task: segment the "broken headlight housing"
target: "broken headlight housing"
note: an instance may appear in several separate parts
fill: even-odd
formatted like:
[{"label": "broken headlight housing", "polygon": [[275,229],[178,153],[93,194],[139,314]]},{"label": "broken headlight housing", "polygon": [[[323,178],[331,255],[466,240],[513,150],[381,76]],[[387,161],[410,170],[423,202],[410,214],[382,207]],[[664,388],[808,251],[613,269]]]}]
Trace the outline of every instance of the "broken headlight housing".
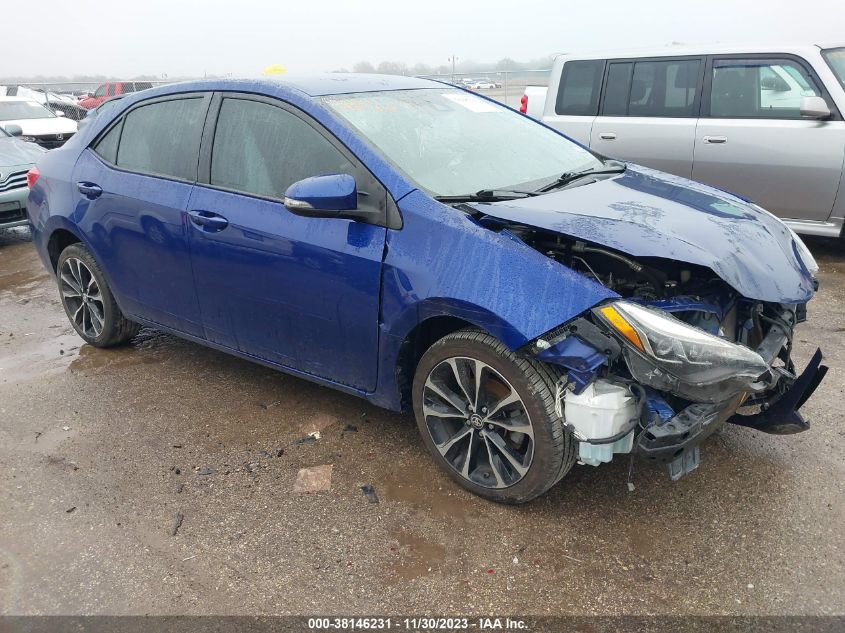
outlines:
[{"label": "broken headlight housing", "polygon": [[753,350],[717,337],[685,323],[667,313],[626,301],[618,301],[593,309],[594,315],[607,326],[624,342],[623,353],[630,372],[636,381],[662,391],[667,391],[696,402],[720,402],[744,391],[754,391],[764,388],[765,384],[755,384],[769,369],[763,358]]}]

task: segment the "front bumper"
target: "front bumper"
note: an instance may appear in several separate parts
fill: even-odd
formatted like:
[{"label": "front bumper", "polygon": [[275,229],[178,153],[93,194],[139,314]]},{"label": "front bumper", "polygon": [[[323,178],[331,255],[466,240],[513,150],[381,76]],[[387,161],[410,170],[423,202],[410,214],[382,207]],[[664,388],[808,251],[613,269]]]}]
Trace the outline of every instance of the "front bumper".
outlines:
[{"label": "front bumper", "polygon": [[27,196],[29,191],[27,187],[19,187],[17,188],[0,192],[0,229],[11,228],[28,224],[26,209]]},{"label": "front bumper", "polygon": [[818,349],[800,376],[794,378],[789,386],[762,404],[760,412],[753,415],[742,415],[735,413],[745,400],[747,394],[738,394],[723,404],[691,404],[664,423],[651,423],[638,435],[633,451],[649,459],[669,464],[670,475],[674,480],[694,469],[698,462],[697,446],[727,422],[774,434],[787,434],[800,432],[809,429],[809,424],[798,411],[820,384],[828,368],[821,364],[822,354]]}]

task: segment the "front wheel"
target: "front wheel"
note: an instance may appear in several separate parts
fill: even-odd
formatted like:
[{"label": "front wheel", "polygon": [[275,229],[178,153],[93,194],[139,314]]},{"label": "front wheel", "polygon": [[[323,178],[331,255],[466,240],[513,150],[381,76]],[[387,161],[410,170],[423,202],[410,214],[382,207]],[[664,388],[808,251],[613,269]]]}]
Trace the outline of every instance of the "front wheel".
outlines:
[{"label": "front wheel", "polygon": [[413,388],[414,413],[421,435],[435,461],[459,484],[474,493],[494,501],[508,503],[524,503],[544,493],[567,473],[575,462],[575,444],[554,410],[555,384],[560,374],[552,368],[534,360],[517,356],[492,336],[476,330],[462,330],[438,340],[423,356],[416,370]]},{"label": "front wheel", "polygon": [[89,251],[81,243],[75,243],[64,249],[59,257],[57,268],[57,278],[62,304],[69,319],[75,330],[86,342],[96,347],[112,347],[126,342],[138,333],[140,326],[125,317],[118,306],[99,266]]}]

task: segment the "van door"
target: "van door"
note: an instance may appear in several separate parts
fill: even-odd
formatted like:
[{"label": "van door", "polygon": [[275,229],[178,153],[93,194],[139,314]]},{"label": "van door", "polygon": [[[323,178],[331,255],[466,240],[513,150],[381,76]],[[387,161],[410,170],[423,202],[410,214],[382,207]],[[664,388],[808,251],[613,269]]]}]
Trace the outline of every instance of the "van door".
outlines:
[{"label": "van door", "polygon": [[[591,129],[597,113],[605,64],[605,60],[573,60],[564,62],[555,95],[554,113],[543,117],[543,122],[562,132],[572,139],[589,147]],[[549,90],[555,91],[554,84]]]},{"label": "van door", "polygon": [[638,163],[681,176],[691,177],[695,134],[703,76],[704,62],[703,58],[676,58],[678,59],[614,60],[609,61],[600,113],[592,126],[590,147],[601,154]]},{"label": "van door", "polygon": [[[768,54],[768,56],[714,57],[707,74],[707,93],[696,135],[693,178],[748,198],[775,214],[785,218],[815,221],[826,221],[833,208],[845,156],[845,124],[835,105],[810,67],[800,58]],[[833,115],[827,120],[810,120],[801,118],[800,105],[804,96],[823,96]]]}]

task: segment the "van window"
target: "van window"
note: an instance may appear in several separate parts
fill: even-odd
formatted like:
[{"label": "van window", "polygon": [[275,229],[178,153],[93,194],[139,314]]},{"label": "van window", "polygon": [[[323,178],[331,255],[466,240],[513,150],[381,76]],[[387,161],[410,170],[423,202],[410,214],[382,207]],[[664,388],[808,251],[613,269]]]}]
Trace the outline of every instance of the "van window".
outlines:
[{"label": "van window", "polygon": [[570,61],[565,63],[562,72],[556,104],[556,113],[560,115],[578,115],[595,116],[598,111],[599,96],[605,61],[601,60],[589,60],[587,61]]},{"label": "van window", "polygon": [[323,135],[297,116],[279,107],[246,99],[224,98],[220,110],[212,150],[210,184],[266,197],[283,198],[288,187],[296,181],[313,176],[343,173],[356,175],[352,164]]},{"label": "van window", "polygon": [[764,118],[801,119],[800,108],[802,99],[807,96],[821,96],[820,92],[814,81],[798,63],[786,59],[746,60],[714,60],[710,104],[710,116],[717,118]]},{"label": "van window", "polygon": [[192,181],[196,179],[198,155],[202,127],[206,113],[205,100],[201,97],[191,97],[157,102],[131,110],[126,116],[117,155],[117,166],[128,170]]},{"label": "van window", "polygon": [[606,116],[627,116],[628,103],[633,65],[633,62],[623,62],[621,63],[611,63],[608,70],[602,114]]},{"label": "van window", "polygon": [[635,62],[631,81],[627,112],[628,116],[653,117],[697,117],[697,101],[701,59],[682,60],[639,61]]}]

